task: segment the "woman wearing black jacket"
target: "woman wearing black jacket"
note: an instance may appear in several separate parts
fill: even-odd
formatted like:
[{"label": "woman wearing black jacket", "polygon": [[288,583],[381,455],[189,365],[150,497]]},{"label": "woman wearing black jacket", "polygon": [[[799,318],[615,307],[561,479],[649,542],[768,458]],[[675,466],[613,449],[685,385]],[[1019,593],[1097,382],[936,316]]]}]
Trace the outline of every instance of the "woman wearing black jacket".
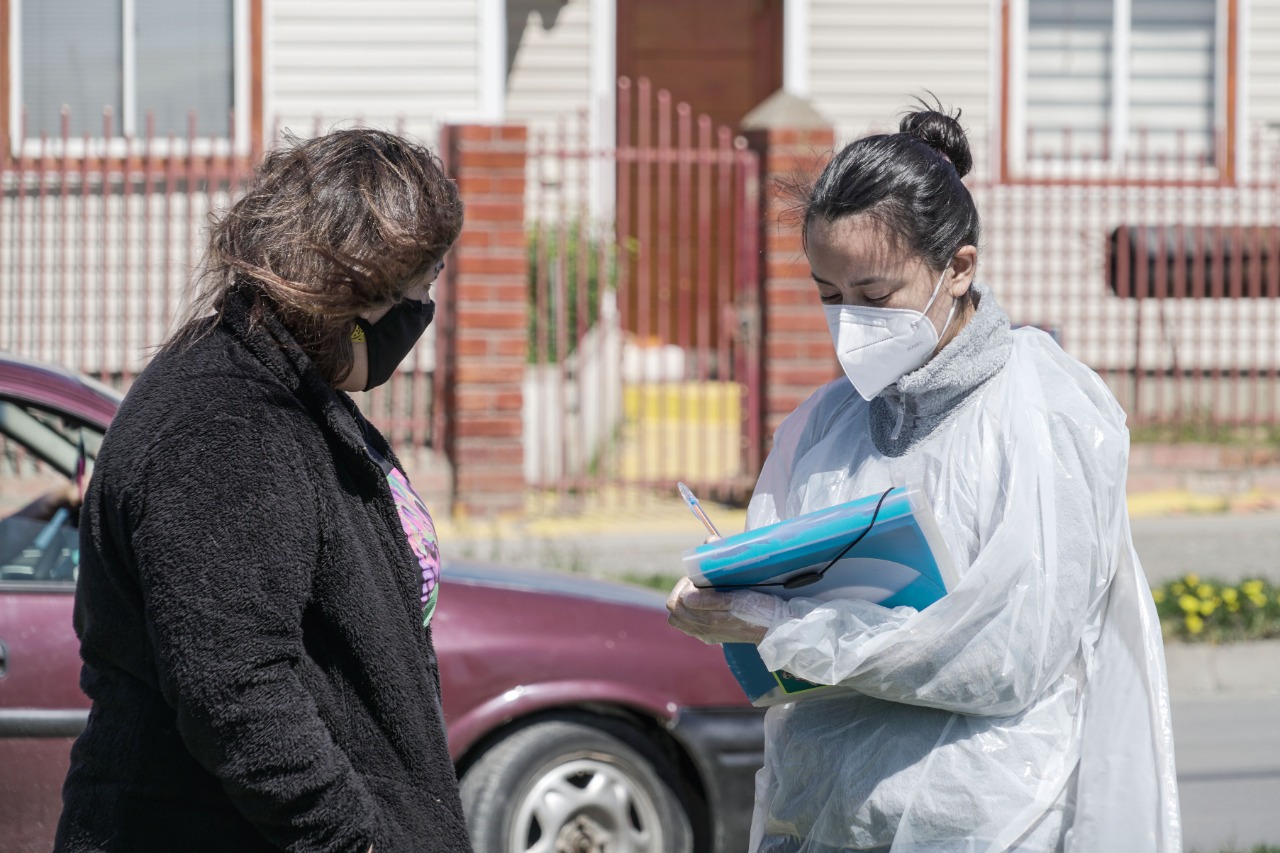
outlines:
[{"label": "woman wearing black jacket", "polygon": [[462,225],[462,208],[455,188],[431,153],[389,134],[362,130],[338,132],[271,152],[248,192],[215,227],[194,317],[138,378],[108,431],[84,505],[75,621],[84,660],[82,686],[94,703],[87,727],[74,747],[56,846],[62,851],[470,851],[445,735],[429,624],[438,592],[439,559],[431,522],[388,445],[343,392],[383,383],[432,319],[428,291]]}]

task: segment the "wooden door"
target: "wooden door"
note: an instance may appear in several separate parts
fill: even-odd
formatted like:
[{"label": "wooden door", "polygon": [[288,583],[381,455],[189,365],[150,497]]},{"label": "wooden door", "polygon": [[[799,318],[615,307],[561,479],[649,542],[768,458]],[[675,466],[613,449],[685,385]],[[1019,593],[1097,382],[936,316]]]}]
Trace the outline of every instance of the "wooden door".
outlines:
[{"label": "wooden door", "polygon": [[688,102],[695,114],[706,113],[717,124],[736,128],[743,116],[782,86],[782,48],[783,0],[618,0],[617,13],[618,52],[617,67],[619,75],[634,79],[647,76],[655,91],[666,88],[676,102]]}]

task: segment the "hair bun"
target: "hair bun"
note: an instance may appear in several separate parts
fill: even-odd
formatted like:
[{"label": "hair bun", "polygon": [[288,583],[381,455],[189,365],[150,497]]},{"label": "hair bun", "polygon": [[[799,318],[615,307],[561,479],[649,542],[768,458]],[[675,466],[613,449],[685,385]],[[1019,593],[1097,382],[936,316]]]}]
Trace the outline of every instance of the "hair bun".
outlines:
[{"label": "hair bun", "polygon": [[960,112],[956,112],[954,117],[943,111],[941,105],[932,106],[922,102],[922,109],[907,113],[900,122],[899,131],[920,140],[946,157],[954,166],[959,176],[963,178],[972,169],[973,161],[966,135],[959,122]]}]

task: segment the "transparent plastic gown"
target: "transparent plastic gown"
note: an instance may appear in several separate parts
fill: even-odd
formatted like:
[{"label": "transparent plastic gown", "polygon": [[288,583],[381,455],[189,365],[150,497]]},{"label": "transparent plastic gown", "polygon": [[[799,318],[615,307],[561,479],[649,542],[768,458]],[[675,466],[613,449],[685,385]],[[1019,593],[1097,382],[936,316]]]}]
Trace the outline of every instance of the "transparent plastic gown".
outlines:
[{"label": "transparent plastic gown", "polygon": [[795,599],[770,628],[759,649],[766,664],[816,682],[846,687],[768,709],[766,763],[758,778],[751,851],[810,853],[851,850],[968,851],[1170,852],[1180,850],[1180,826],[1167,684],[1158,618],[1130,536],[1125,497],[1128,436],[1122,411],[1100,379],[1037,330],[1017,330],[1009,363],[928,436],[897,459],[880,454],[869,436],[869,407],[844,378],[824,386],[782,423],[750,504],[748,527],[755,527],[901,485],[920,486],[928,496],[960,578],[951,594],[924,611],[890,610],[860,601]]}]

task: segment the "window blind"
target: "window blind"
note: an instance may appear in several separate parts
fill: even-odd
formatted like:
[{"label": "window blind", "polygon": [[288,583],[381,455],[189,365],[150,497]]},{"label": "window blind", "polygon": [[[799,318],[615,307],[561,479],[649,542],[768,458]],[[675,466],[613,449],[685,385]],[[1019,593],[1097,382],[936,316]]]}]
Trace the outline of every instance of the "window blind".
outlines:
[{"label": "window blind", "polygon": [[[101,135],[103,107],[113,109],[115,134],[122,134],[129,118],[135,135],[145,134],[147,112],[154,113],[156,137],[186,137],[189,111],[197,112],[200,136],[227,138],[231,129],[230,113],[234,105],[234,0],[131,0],[133,28],[132,39],[125,39],[125,0],[21,0],[21,99],[29,111],[27,138],[60,134],[60,109],[65,104],[71,109],[71,136]],[[132,99],[124,97],[126,52],[128,44],[132,51],[133,72]],[[130,116],[124,115],[126,101],[131,101]]]},{"label": "window blind", "polygon": [[1028,153],[1032,156],[1055,156],[1063,153],[1066,131],[1070,130],[1072,151],[1078,155],[1088,151],[1100,157],[1105,150],[1105,135],[1110,123],[1112,86],[1113,6],[1111,0],[1028,0],[1026,55],[1026,126],[1028,130]]},{"label": "window blind", "polygon": [[1213,129],[1215,125],[1215,80],[1216,0],[1132,0],[1132,19],[1130,41],[1130,97],[1129,120],[1130,147],[1136,152],[1140,150],[1140,133],[1145,128],[1147,149],[1150,154],[1177,154],[1179,132],[1184,135],[1183,148],[1186,155],[1196,157],[1213,152]]},{"label": "window blind", "polygon": [[147,111],[154,112],[156,135],[161,138],[170,133],[181,139],[187,135],[189,111],[196,111],[200,136],[229,136],[234,84],[233,18],[232,0],[134,0],[136,28],[136,102],[138,132],[145,132]]},{"label": "window blind", "polygon": [[[1025,111],[1029,157],[1062,157],[1069,130],[1073,156],[1153,158],[1182,152],[1193,159],[1213,153],[1217,83],[1217,0],[1129,0],[1121,5],[1112,0],[1027,0]],[[1117,8],[1129,10],[1122,20],[1116,20]],[[1108,138],[1113,127],[1121,136]],[[1118,55],[1116,38],[1123,38]]]},{"label": "window blind", "polygon": [[114,113],[115,130],[119,134],[123,99],[123,17],[121,4],[99,0],[37,0],[23,3],[21,8],[20,97],[28,112],[27,138],[37,138],[44,132],[57,139],[61,132],[60,110],[63,105],[70,107],[71,135],[76,138],[87,132],[96,137],[102,133],[102,110],[110,106]]}]

